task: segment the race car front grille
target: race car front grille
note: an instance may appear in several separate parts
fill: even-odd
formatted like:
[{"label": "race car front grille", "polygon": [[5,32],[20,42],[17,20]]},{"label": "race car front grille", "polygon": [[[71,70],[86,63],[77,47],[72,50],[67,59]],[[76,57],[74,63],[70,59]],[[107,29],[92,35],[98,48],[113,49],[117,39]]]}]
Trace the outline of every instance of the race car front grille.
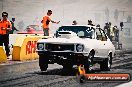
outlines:
[{"label": "race car front grille", "polygon": [[56,44],[46,43],[45,45],[45,49],[48,51],[74,51],[74,44]]}]

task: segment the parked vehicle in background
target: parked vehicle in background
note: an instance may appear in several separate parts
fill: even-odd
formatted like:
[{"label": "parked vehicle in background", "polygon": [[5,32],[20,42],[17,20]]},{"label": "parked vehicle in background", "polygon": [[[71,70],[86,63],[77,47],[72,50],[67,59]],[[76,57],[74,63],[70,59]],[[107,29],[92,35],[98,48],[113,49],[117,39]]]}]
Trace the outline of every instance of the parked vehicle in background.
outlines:
[{"label": "parked vehicle in background", "polygon": [[43,34],[43,30],[38,26],[40,25],[29,25],[29,27],[28,25],[24,31],[21,31],[17,33],[19,34]]}]

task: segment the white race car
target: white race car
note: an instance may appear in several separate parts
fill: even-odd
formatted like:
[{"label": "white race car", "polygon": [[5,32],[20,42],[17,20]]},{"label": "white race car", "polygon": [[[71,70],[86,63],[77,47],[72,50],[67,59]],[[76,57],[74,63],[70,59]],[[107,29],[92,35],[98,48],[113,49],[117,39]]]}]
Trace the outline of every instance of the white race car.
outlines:
[{"label": "white race car", "polygon": [[56,32],[53,38],[49,38],[47,39],[45,38],[38,40],[37,45],[37,50],[39,57],[39,64],[41,71],[43,71],[47,70],[48,66],[48,64],[52,63],[56,63],[63,66],[63,69],[70,69],[74,66],[72,65],[78,65],[83,64],[86,71],[89,71],[91,66],[96,63],[99,63],[100,65],[100,69],[103,70],[110,70],[112,63],[112,59],[114,55],[115,51],[115,47],[107,36],[102,29],[87,25],[67,25],[65,26],[61,26]]}]

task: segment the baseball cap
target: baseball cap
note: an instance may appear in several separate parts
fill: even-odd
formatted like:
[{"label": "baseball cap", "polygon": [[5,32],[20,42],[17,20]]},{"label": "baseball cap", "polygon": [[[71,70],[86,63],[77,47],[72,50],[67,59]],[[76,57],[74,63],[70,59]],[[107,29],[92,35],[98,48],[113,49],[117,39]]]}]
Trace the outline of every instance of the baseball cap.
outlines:
[{"label": "baseball cap", "polygon": [[8,17],[8,13],[7,12],[3,12],[2,14],[2,18],[4,16]]}]

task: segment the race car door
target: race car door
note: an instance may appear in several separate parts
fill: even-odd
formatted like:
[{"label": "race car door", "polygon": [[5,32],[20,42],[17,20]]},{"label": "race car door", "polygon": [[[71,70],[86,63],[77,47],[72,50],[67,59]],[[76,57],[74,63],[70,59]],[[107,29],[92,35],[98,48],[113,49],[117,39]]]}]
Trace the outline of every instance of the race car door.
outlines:
[{"label": "race car door", "polygon": [[106,45],[105,47],[106,43],[106,39],[105,41],[106,37],[105,39],[104,36],[101,32],[104,32],[99,28],[97,28],[96,31],[96,41],[97,39],[96,45],[95,56],[103,58],[107,56],[106,55],[107,50],[106,52],[107,48]]},{"label": "race car door", "polygon": [[102,56],[106,58],[108,56],[109,46],[109,42],[107,38],[107,37],[102,29],[100,29],[102,37],[101,41],[102,45],[102,49],[101,47],[102,53],[101,52]]}]

